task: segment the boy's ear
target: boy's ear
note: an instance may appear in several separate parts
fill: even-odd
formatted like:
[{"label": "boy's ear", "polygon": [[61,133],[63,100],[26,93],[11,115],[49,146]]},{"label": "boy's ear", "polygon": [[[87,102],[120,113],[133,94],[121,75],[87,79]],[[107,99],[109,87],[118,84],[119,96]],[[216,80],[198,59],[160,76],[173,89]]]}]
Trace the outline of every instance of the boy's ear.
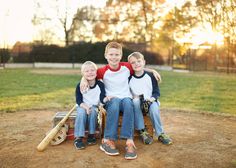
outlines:
[{"label": "boy's ear", "polygon": [[144,59],[144,65],[146,65],[146,61]]}]

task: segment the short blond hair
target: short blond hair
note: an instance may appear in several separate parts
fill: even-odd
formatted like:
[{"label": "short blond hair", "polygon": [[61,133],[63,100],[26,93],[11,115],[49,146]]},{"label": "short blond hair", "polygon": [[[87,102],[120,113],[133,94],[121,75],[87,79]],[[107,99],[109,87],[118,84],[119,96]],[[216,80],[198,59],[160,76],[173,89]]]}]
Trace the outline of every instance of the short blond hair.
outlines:
[{"label": "short blond hair", "polygon": [[135,52],[131,53],[128,57],[128,62],[129,62],[131,57],[133,57],[137,59],[140,59],[145,60],[143,54],[139,52]]},{"label": "short blond hair", "polygon": [[89,66],[93,66],[97,71],[97,66],[94,62],[90,61],[87,61],[83,63],[81,67],[81,71],[83,74],[84,69]]},{"label": "short blond hair", "polygon": [[121,56],[122,54],[122,45],[120,43],[116,42],[110,42],[106,45],[105,50],[105,56],[110,48],[114,48],[120,50]]}]

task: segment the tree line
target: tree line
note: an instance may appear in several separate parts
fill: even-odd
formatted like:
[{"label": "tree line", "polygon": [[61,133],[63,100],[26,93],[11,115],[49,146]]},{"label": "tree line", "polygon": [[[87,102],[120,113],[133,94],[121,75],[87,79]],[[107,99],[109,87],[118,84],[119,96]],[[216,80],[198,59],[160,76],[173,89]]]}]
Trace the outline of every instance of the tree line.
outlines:
[{"label": "tree line", "polygon": [[[39,1],[35,0],[37,8],[35,15],[32,21],[37,28],[41,26],[40,33],[40,37],[37,41],[43,44],[51,44],[53,39],[64,42],[65,46],[69,46],[82,41],[93,43],[100,41],[120,41],[138,43],[142,43],[146,45],[146,50],[156,53],[160,53],[163,57],[164,61],[171,65],[175,62],[173,59],[180,60],[187,54],[191,45],[191,32],[195,29],[210,29],[223,35],[224,41],[224,50],[229,51],[229,55],[225,54],[223,60],[229,56],[230,60],[234,59],[236,53],[231,49],[235,46],[236,36],[236,0],[214,0],[210,1],[206,0],[188,0],[180,7],[177,3],[171,6],[166,6],[165,0],[154,0],[150,1],[140,0],[107,0],[106,5],[102,8],[96,8],[92,6],[85,6],[77,9],[70,20],[69,13],[69,8],[65,5],[62,11],[58,12],[62,9],[57,5],[58,0],[54,0],[50,1],[52,10],[50,12],[54,11],[55,15],[52,17],[43,12],[44,5]],[[219,48],[216,43],[212,45],[212,65],[216,68],[219,55]],[[57,39],[57,35],[51,27],[58,27],[64,34],[64,39]],[[178,40],[184,37],[188,40],[183,44]],[[50,27],[46,27],[50,23],[59,23]]]},{"label": "tree line", "polygon": [[[31,46],[31,50],[30,52],[22,50],[13,55],[9,51],[5,51],[5,53],[0,53],[1,61],[3,63],[11,62],[18,63],[26,63],[41,62],[64,63],[82,63],[88,60],[95,61],[93,62],[98,63],[107,64],[106,60],[104,56],[105,47],[107,43],[105,42],[89,43],[83,42],[79,42],[81,43],[71,45],[66,47],[64,47],[52,44],[53,45],[48,45],[32,44]],[[164,64],[164,62],[160,54],[145,51],[141,52],[145,55],[146,62],[149,64],[156,64],[160,65]],[[123,49],[123,54],[122,61],[127,61],[127,59],[128,55],[137,50],[132,50],[125,47]]]}]

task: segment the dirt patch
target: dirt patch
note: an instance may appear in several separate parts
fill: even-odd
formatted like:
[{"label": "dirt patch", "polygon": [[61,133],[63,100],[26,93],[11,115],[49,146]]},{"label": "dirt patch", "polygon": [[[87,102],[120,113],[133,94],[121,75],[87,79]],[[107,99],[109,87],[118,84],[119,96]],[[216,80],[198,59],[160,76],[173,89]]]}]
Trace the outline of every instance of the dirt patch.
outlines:
[{"label": "dirt patch", "polygon": [[58,75],[78,75],[80,74],[80,70],[78,69],[35,69],[31,70],[31,73],[41,74],[45,74]]},{"label": "dirt patch", "polygon": [[0,167],[12,167],[16,168],[33,167],[47,167],[54,168],[63,167],[78,168],[95,167],[102,168],[106,167],[117,168],[127,167],[134,168],[164,168],[194,168],[199,167],[214,168],[218,167],[223,168],[236,167],[236,117],[230,117],[193,113],[189,113],[178,111],[162,110],[162,118],[166,132],[172,137],[174,144],[170,146],[165,146],[156,141],[151,145],[143,145],[137,138],[135,141],[137,147],[138,159],[131,161],[124,160],[124,141],[119,141],[118,145],[121,155],[112,157],[106,155],[99,149],[99,145],[92,146],[80,151],[75,149],[73,145],[73,141],[67,141],[57,146],[50,146],[43,152],[37,152],[36,147],[42,139],[45,133],[51,128],[52,122],[52,118],[56,111],[48,111],[28,111],[13,113],[4,113],[0,114]]}]

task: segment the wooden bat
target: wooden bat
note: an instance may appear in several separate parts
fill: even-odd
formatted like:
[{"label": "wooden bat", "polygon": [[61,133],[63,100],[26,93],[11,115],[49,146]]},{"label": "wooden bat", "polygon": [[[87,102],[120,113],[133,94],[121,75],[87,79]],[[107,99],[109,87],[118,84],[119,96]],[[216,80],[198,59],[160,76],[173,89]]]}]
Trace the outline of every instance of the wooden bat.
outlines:
[{"label": "wooden bat", "polygon": [[39,151],[42,151],[47,147],[50,142],[60,130],[62,126],[63,126],[70,115],[74,110],[76,108],[77,104],[76,103],[73,107],[60,122],[50,131],[47,135],[40,143],[37,147],[38,152]]},{"label": "wooden bat", "polygon": [[[100,116],[101,114],[101,118],[102,122],[101,124],[101,128],[104,132],[105,129],[106,119],[106,111],[102,105],[101,104],[98,108],[101,113]],[[101,133],[104,134],[104,133],[105,132]]]}]

